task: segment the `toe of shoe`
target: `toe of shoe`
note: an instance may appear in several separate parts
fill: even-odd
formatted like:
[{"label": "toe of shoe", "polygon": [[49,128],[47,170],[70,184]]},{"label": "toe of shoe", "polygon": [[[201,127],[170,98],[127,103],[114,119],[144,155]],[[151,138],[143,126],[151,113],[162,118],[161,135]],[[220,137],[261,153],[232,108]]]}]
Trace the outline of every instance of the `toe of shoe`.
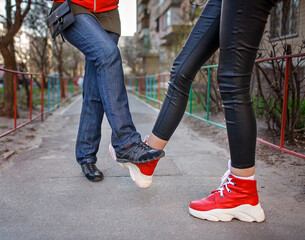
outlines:
[{"label": "toe of shoe", "polygon": [[150,187],[151,185],[151,183],[142,183],[136,182],[136,184],[139,188],[146,189]]},{"label": "toe of shoe", "polygon": [[137,186],[144,189],[147,188],[149,188],[151,186],[152,182],[152,176],[149,176],[141,174],[141,176],[137,175],[135,181]]},{"label": "toe of shoe", "polygon": [[204,211],[208,210],[208,203],[207,203],[202,199],[200,200],[195,200],[190,202],[189,205],[190,208],[198,211]]},{"label": "toe of shoe", "polygon": [[153,155],[158,158],[164,157],[165,156],[165,152],[162,150],[155,150],[154,154]]},{"label": "toe of shoe", "polygon": [[86,178],[90,181],[95,182],[103,180],[104,177],[102,173],[100,172],[96,172],[89,174],[85,174]]}]

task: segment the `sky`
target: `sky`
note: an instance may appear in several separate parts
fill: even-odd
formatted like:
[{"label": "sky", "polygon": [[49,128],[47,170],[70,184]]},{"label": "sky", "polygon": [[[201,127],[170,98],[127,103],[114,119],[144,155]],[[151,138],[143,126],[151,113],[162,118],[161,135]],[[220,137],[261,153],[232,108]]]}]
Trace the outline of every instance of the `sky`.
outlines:
[{"label": "sky", "polygon": [[120,0],[119,3],[119,9],[121,21],[122,36],[133,36],[136,31],[136,0]]},{"label": "sky", "polygon": [[0,0],[0,14],[2,14],[2,16],[5,12],[5,0]]},{"label": "sky", "polygon": [[[121,19],[122,35],[123,36],[133,36],[136,31],[136,0],[120,0],[119,5],[119,10]],[[4,14],[5,6],[5,0],[0,0],[0,14]]]}]

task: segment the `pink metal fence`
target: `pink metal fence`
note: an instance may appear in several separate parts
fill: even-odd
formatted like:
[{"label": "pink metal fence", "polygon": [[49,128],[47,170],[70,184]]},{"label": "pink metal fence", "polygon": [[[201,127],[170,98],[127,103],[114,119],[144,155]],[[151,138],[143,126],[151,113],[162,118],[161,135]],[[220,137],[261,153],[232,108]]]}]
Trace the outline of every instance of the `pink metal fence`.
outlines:
[{"label": "pink metal fence", "polygon": [[[19,129],[33,121],[39,118],[42,120],[44,119],[44,113],[51,111],[61,103],[67,100],[73,96],[73,94],[79,92],[78,86],[76,91],[75,86],[71,78],[67,77],[57,77],[45,76],[43,71],[40,73],[33,73],[16,71],[4,68],[0,68],[0,72],[10,73],[14,74],[14,107],[13,105],[14,111],[14,117],[13,119],[14,123],[12,128],[4,133],[0,134],[0,138],[1,138]],[[29,116],[28,120],[22,123],[18,123],[17,113],[17,109],[18,105],[17,98],[18,76],[29,76],[30,81],[29,85],[30,89]],[[40,108],[40,112],[33,117],[33,77],[37,77],[40,78],[40,102],[41,106]],[[58,86],[53,85],[53,103],[54,107],[50,109],[50,82],[58,81]],[[45,78],[47,79],[47,83],[48,87],[46,91],[47,91],[47,101],[44,101],[44,95],[45,85],[44,87]],[[47,105],[47,109],[45,111],[44,108],[45,103]],[[56,105],[55,94],[58,100]],[[63,92],[60,91],[64,88]],[[57,91],[55,93],[55,87]]]},{"label": "pink metal fence", "polygon": [[305,155],[289,150],[284,147],[285,132],[286,120],[287,113],[288,97],[288,93],[289,77],[291,60],[292,58],[301,57],[305,57],[305,53],[301,53],[303,54],[298,54],[281,56],[277,57],[261,59],[256,60],[257,63],[261,62],[265,62],[267,61],[284,59],[286,60],[285,73],[284,93],[283,100],[282,115],[280,143],[280,145],[278,146],[274,144],[264,140],[257,138],[257,141],[262,143],[279,150],[295,156],[305,159]]},{"label": "pink metal fence", "polygon": [[[17,130],[31,122],[40,117],[42,121],[43,119],[43,106],[44,108],[43,101],[43,82],[44,76],[43,71],[41,74],[35,73],[28,73],[17,71],[1,68],[0,67],[0,71],[1,71],[14,74],[14,127],[10,130],[0,135],[0,139],[1,138]],[[17,122],[17,86],[18,84],[17,79],[17,75],[30,76],[30,103],[29,116],[29,120],[24,123],[18,125]],[[35,116],[32,116],[32,98],[33,80],[33,76],[39,76],[41,79],[41,109],[39,114]]]},{"label": "pink metal fence", "polygon": [[[159,73],[154,75],[136,76],[126,78],[126,84],[129,89],[143,96],[146,96],[146,99],[160,104],[163,102],[160,98],[161,94],[160,95],[161,88],[163,89],[163,100],[165,95],[165,81],[163,86],[164,87],[160,87],[161,82],[165,80],[166,76],[169,76],[169,73]],[[258,138],[257,137],[257,141],[264,144],[284,152],[300,158],[305,159],[305,155],[303,154],[292,151],[284,147],[285,131],[287,113],[288,97],[288,89],[290,73],[290,66],[292,58],[301,57],[305,57],[305,53],[298,54],[288,55],[270,58],[258,59],[257,58],[256,63],[284,59],[286,63],[285,68],[285,77],[283,102],[282,111],[281,121],[281,126],[280,145],[274,144],[262,139]],[[137,79],[145,79],[144,84],[145,93],[139,89],[144,89],[139,87],[139,80],[137,86]],[[220,127],[225,128],[225,127],[211,122],[207,119],[203,119],[189,113],[189,115],[198,119],[203,120],[207,122]],[[151,85],[156,86],[157,86],[158,90],[158,97],[156,94],[152,94]],[[214,65],[210,66],[206,66],[202,68],[216,67],[218,65]],[[151,79],[154,82],[151,84]]]}]

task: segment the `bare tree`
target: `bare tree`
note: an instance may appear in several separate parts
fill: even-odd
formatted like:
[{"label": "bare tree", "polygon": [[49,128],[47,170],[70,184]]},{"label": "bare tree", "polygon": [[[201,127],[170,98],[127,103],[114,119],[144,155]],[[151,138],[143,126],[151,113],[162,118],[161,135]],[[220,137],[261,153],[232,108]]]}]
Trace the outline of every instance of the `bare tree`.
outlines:
[{"label": "bare tree", "polygon": [[[279,59],[277,60],[269,61],[255,65],[254,78],[256,85],[256,92],[253,94],[254,98],[254,105],[256,112],[259,116],[264,117],[269,130],[274,134],[279,134],[281,127],[281,123],[283,100],[283,92],[285,80],[285,75],[286,63],[285,59]],[[291,61],[289,74],[288,97],[288,105],[286,119],[286,135],[287,139],[290,144],[296,144],[301,137],[304,142],[305,122],[305,113],[304,109],[305,103],[305,79],[304,74],[305,70],[304,66],[305,62],[305,57],[298,57]],[[303,39],[300,44],[295,44],[295,48],[291,50],[291,45],[287,44],[287,40],[285,38],[275,42],[268,37],[264,39],[260,54],[263,57],[274,57],[280,55],[287,55],[293,53],[291,52],[298,53],[304,52],[305,47]]]},{"label": "bare tree", "polygon": [[24,26],[28,29],[30,41],[30,46],[29,57],[30,55],[29,63],[37,72],[42,70],[46,73],[49,73],[50,67],[50,60],[49,62],[51,52],[49,39],[48,34],[48,28],[46,23],[46,19],[48,15],[50,10],[49,5],[46,1],[41,1],[36,3],[32,6],[30,11],[25,20]]},{"label": "bare tree", "polygon": [[69,44],[65,44],[63,49],[64,53],[63,64],[63,70],[66,75],[72,76],[76,77],[75,76],[79,75],[79,74],[78,70],[80,65],[84,63],[84,56],[78,49],[74,47]]},{"label": "bare tree", "polygon": [[[0,37],[0,49],[4,59],[5,68],[17,70],[16,58],[15,60],[14,42],[13,41],[14,37],[19,30],[25,17],[29,11],[32,1],[28,0],[26,4],[21,0],[16,0],[14,6],[11,0],[6,0],[6,16],[0,16],[5,19],[5,23],[6,33]],[[0,115],[11,117],[15,116],[14,115],[13,107],[14,101],[14,89],[13,74],[5,74],[4,79],[4,100],[3,105],[0,110]]]},{"label": "bare tree", "polygon": [[[222,107],[222,103],[220,95],[218,91],[217,74],[217,68],[210,68],[210,78],[208,80],[208,70],[204,69],[200,70],[195,79],[192,86],[193,93],[195,93],[193,96],[193,101],[200,105],[200,111],[207,110],[207,103],[208,81],[210,80],[210,101],[209,110],[210,112],[217,113],[223,111]],[[184,26],[177,30],[177,34],[171,41],[173,45],[172,49],[177,55],[182,47],[191,29],[194,25],[201,13],[205,5],[195,5],[205,1],[191,1],[194,4],[190,4],[189,0],[184,0],[181,5],[180,10],[181,19],[189,25]],[[218,51],[210,57],[204,65],[208,66],[218,64],[219,53]]]},{"label": "bare tree", "polygon": [[[84,63],[84,55],[77,49],[68,43],[63,41],[61,37],[59,35],[54,42],[53,40],[52,48],[53,56],[53,61],[52,65],[55,66],[54,71],[55,69],[58,73],[60,77],[64,77],[64,75],[72,76],[76,76],[78,67],[81,63]],[[61,90],[61,97],[65,99],[65,86],[64,81],[62,78],[60,82]]]},{"label": "bare tree", "polygon": [[[63,56],[64,48],[64,43],[60,37],[58,37],[53,43],[53,56],[54,56],[56,61],[57,71],[60,77],[63,77],[64,70],[63,66],[64,62]],[[64,98],[65,98],[65,85],[63,79],[61,82],[60,80],[61,93],[61,97]]]},{"label": "bare tree", "polygon": [[135,41],[135,37],[124,37],[124,45],[122,46],[120,46],[119,45],[122,56],[123,62],[126,63],[127,66],[131,68],[133,73],[135,73],[136,69],[136,63],[137,53],[138,47]]}]

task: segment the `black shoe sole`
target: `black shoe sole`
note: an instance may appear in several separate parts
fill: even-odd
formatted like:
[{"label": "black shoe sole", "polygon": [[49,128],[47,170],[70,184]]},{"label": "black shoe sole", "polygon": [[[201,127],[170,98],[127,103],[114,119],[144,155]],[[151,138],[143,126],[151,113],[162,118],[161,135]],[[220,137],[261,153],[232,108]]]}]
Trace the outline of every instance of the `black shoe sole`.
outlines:
[{"label": "black shoe sole", "polygon": [[165,156],[165,152],[163,151],[159,156],[155,156],[154,158],[143,161],[131,161],[127,159],[117,158],[116,159],[117,162],[120,163],[125,163],[129,162],[138,163],[144,163],[153,161],[161,158]]},{"label": "black shoe sole", "polygon": [[104,178],[104,176],[100,177],[96,177],[92,178],[85,176],[89,181],[94,182],[98,182],[103,180]]}]

